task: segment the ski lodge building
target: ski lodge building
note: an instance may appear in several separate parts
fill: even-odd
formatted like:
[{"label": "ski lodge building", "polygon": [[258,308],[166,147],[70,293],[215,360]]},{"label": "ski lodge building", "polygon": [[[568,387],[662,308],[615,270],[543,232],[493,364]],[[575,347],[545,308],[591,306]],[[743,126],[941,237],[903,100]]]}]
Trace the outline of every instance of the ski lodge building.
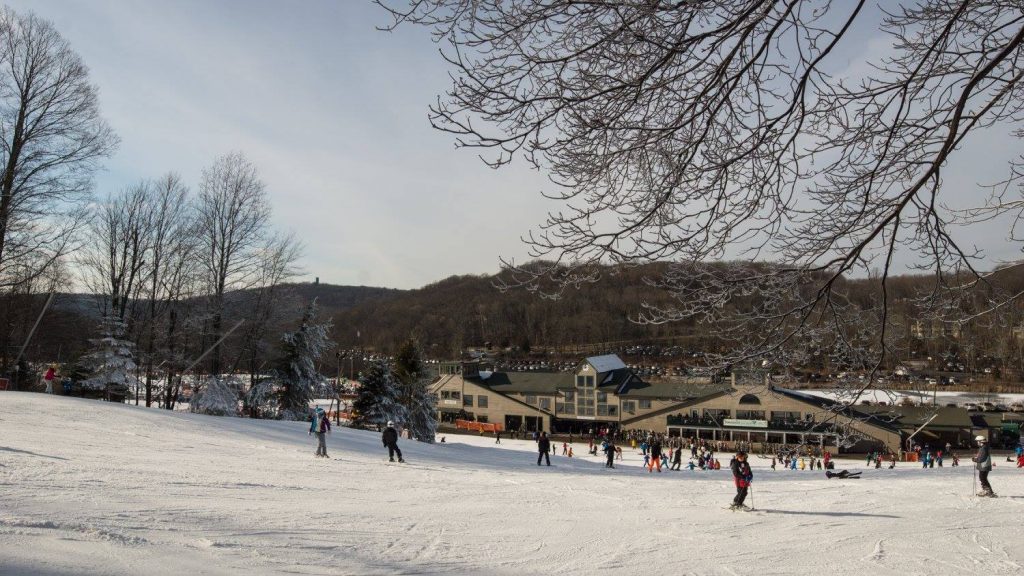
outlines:
[{"label": "ski lodge building", "polygon": [[[844,451],[900,450],[905,439],[915,432],[919,420],[838,406],[836,402],[813,395],[782,389],[765,382],[738,383],[734,374],[718,384],[707,377],[646,382],[630,370],[616,354],[582,359],[574,373],[481,372],[479,362],[442,363],[439,377],[430,387],[436,395],[440,424],[449,426],[458,419],[501,424],[504,430],[541,431],[558,434],[596,432],[604,428],[618,430],[648,430],[676,436],[747,443],[753,450],[769,445],[811,444],[838,453],[840,445],[845,445]],[[915,440],[932,442],[969,439],[972,432],[969,418],[961,420],[952,413],[943,415],[942,425]],[[856,442],[851,448],[848,437],[852,433]]]}]

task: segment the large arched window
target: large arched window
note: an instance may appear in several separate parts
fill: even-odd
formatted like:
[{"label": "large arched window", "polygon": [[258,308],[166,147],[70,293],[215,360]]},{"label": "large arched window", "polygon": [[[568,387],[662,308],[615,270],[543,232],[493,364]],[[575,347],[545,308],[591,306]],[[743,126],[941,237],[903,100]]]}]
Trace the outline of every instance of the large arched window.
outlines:
[{"label": "large arched window", "polygon": [[739,399],[739,404],[747,404],[760,405],[761,403],[758,397],[752,394],[745,394]]}]

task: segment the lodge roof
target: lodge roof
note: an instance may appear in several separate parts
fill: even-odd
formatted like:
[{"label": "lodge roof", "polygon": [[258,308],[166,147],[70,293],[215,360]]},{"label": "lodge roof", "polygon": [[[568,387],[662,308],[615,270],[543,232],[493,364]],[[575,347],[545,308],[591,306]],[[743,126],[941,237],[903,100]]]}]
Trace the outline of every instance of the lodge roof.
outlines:
[{"label": "lodge roof", "polygon": [[506,372],[495,372],[485,379],[478,376],[466,377],[466,381],[474,383],[502,394],[517,393],[542,394],[555,394],[560,390],[572,389],[574,382],[575,375],[571,373],[537,372],[512,373]]},{"label": "lodge roof", "polygon": [[892,419],[879,416],[861,411],[866,406],[844,406],[844,402],[782,388],[772,387],[772,391],[782,395],[814,406],[820,409],[838,414],[848,418],[855,419],[892,432],[900,432],[900,427],[894,423]]},{"label": "lodge roof", "polygon": [[972,425],[971,419],[966,409],[954,407],[925,407],[864,405],[855,407],[859,411],[886,420],[903,429],[916,429],[926,423],[934,414],[936,418],[929,423],[926,429],[969,429]]},{"label": "lodge roof", "polygon": [[686,400],[703,397],[729,390],[731,387],[728,382],[714,383],[708,378],[688,378],[681,380],[676,379],[670,380],[660,380],[653,382],[643,381],[637,378],[632,378],[617,393],[624,398],[653,398]]}]

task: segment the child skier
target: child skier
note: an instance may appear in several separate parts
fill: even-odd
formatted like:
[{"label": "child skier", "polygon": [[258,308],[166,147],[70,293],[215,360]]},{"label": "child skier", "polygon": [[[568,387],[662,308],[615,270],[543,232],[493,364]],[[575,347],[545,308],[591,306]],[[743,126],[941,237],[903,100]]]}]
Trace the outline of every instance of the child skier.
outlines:
[{"label": "child skier", "polygon": [[747,452],[739,451],[732,463],[731,467],[737,492],[730,509],[735,510],[749,510],[744,504],[752,479],[752,472],[747,461]]}]

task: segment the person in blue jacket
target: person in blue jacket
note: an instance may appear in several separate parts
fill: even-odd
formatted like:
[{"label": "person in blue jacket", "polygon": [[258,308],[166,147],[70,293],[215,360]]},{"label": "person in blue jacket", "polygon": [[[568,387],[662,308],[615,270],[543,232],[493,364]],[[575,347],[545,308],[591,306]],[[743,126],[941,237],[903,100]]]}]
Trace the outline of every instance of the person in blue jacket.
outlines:
[{"label": "person in blue jacket", "polygon": [[328,457],[325,438],[326,434],[330,432],[331,426],[329,418],[321,406],[317,406],[311,418],[311,424],[309,432],[310,435],[316,434],[318,445],[316,452],[316,457]]}]

